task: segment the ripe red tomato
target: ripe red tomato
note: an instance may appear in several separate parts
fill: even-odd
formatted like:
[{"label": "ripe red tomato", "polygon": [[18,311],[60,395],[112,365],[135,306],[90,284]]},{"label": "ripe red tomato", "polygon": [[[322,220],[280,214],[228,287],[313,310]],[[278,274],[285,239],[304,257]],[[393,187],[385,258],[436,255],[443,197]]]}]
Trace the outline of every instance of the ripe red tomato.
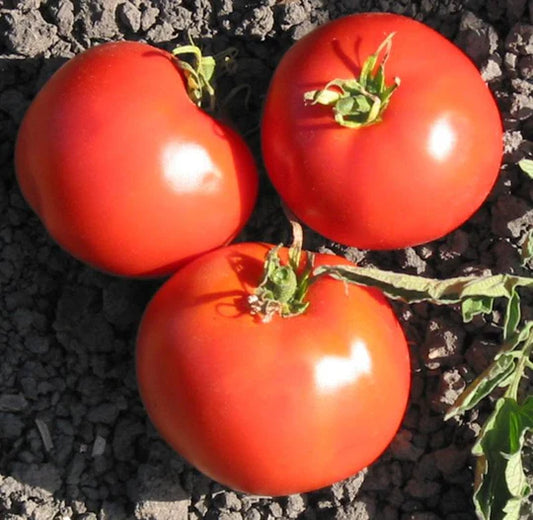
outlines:
[{"label": "ripe red tomato", "polygon": [[[377,290],[342,283],[331,278],[319,278],[311,285],[307,294],[309,305],[302,315],[285,318],[275,315],[270,322],[264,322],[250,313],[247,299],[261,279],[265,254],[272,246],[255,243],[243,243],[216,250],[195,260],[174,275],[156,294],[144,314],[138,334],[136,360],[140,393],[150,418],[164,439],[197,468],[214,479],[235,489],[262,495],[282,495],[320,488],[358,472],[376,459],[385,449],[395,434],[404,415],[410,386],[410,368],[408,348],[402,330],[384,296]],[[317,255],[316,265],[349,263],[337,256]]]},{"label": "ripe red tomato", "polygon": [[39,216],[54,239],[74,256],[107,272],[131,276],[160,275],[169,273],[186,260],[229,242],[241,230],[252,210],[257,192],[257,174],[252,156],[242,139],[232,130],[197,107],[187,96],[183,73],[169,53],[142,43],[119,42],[100,45],[77,56],[56,72],[39,93],[26,113],[19,132],[16,149],[16,169],[20,186],[27,201]]},{"label": "ripe red tomato", "polygon": [[[414,20],[394,14],[370,13],[348,16],[323,25],[293,45],[284,56],[275,72],[267,95],[262,123],[262,145],[265,164],[271,180],[288,207],[307,225],[332,240],[359,248],[384,249],[407,247],[436,239],[458,227],[474,213],[486,198],[497,177],[502,157],[502,124],[495,101],[476,68],[466,55],[437,32]],[[330,107],[304,102],[304,93],[323,88],[334,78],[357,78],[364,61],[393,32],[391,53],[385,67],[386,82],[391,85],[397,76],[401,81],[382,116],[382,122],[359,128],[346,128],[336,123]]]}]

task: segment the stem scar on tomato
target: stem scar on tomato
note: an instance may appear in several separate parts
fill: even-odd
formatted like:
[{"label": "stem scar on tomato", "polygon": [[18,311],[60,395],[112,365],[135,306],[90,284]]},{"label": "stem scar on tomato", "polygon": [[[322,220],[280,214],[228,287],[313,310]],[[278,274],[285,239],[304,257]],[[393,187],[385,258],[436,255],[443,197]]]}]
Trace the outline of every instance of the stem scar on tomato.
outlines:
[{"label": "stem scar on tomato", "polygon": [[329,81],[323,89],[308,91],[304,93],[304,102],[314,105],[319,104],[327,106],[332,106],[335,120],[339,125],[351,128],[358,128],[371,125],[380,122],[383,114],[389,103],[392,95],[400,83],[400,79],[396,76],[392,85],[386,85],[385,78],[385,66],[391,51],[394,32],[388,35],[375,52],[364,61],[359,78],[342,79],[338,78]]}]

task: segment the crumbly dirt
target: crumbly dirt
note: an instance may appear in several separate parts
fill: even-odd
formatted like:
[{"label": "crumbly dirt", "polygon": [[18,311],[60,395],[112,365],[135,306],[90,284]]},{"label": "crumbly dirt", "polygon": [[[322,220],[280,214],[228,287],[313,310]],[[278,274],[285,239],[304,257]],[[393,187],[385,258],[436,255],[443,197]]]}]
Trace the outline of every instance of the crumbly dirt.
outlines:
[{"label": "crumbly dirt", "polygon": [[[445,422],[442,415],[471,377],[485,368],[496,351],[498,314],[463,325],[457,309],[394,304],[413,348],[413,383],[410,406],[399,434],[385,454],[372,467],[342,482],[316,492],[275,499],[247,496],[227,489],[201,475],[167,447],[149,423],[137,393],[132,356],[137,323],[145,305],[161,282],[117,279],[95,271],[71,258],[54,244],[22,198],[13,175],[13,144],[23,113],[40,87],[66,59],[93,45],[110,40],[139,39],[167,49],[186,41],[186,31],[212,53],[233,45],[239,51],[238,68],[219,83],[221,97],[243,82],[254,91],[245,108],[239,95],[225,109],[259,158],[258,125],[261,106],[274,67],[291,44],[319,24],[346,14],[370,10],[393,11],[423,20],[459,45],[475,61],[499,102],[505,126],[505,162],[499,182],[488,200],[469,222],[442,240],[401,251],[376,253],[344,248],[310,232],[306,238],[308,248],[332,250],[364,264],[442,278],[469,272],[507,272],[528,275],[517,251],[533,222],[533,185],[515,164],[533,153],[533,3],[522,0],[340,0],[235,1],[225,0],[2,0],[0,8],[0,518],[7,520],[194,520],[198,518],[228,520],[292,519],[321,520],[470,520],[475,518],[471,498],[473,480],[471,447],[490,406],[485,405],[459,421]],[[263,174],[260,201],[240,240],[288,241],[290,232],[277,198]],[[531,501],[524,509],[524,520],[533,518]]]}]

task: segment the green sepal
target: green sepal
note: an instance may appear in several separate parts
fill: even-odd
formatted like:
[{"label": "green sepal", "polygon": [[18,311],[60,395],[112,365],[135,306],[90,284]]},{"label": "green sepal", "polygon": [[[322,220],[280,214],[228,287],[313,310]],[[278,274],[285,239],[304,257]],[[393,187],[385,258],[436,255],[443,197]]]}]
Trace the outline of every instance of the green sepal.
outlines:
[{"label": "green sepal", "polygon": [[[312,105],[318,104],[332,107],[335,121],[342,126],[350,128],[358,128],[381,122],[383,113],[390,101],[391,96],[400,83],[399,79],[395,78],[393,84],[387,86],[385,80],[385,66],[390,53],[394,33],[390,33],[381,44],[375,53],[368,57],[363,64],[359,78],[339,79],[334,79],[328,82],[323,89],[308,91],[304,93],[304,101]],[[383,55],[380,62],[380,56],[383,51]]]},{"label": "green sepal", "polygon": [[[197,106],[201,106],[212,112],[215,107],[215,91],[212,82],[214,77],[216,66],[216,61],[214,57],[210,56],[203,56],[200,48],[195,45],[192,42],[188,45],[180,46],[174,49],[172,53],[177,59],[177,64],[183,71],[187,84],[187,91],[190,98]],[[184,55],[192,55],[192,64],[180,58]]]},{"label": "green sepal", "polygon": [[301,248],[292,246],[289,250],[289,262],[285,265],[281,263],[279,251],[282,246],[278,245],[269,250],[266,256],[264,265],[263,276],[254,293],[248,299],[252,314],[260,315],[263,322],[269,322],[276,313],[285,318],[299,315],[306,311],[309,305],[305,298],[309,287],[312,281],[311,276],[315,256],[307,252],[306,264],[300,269]]},{"label": "green sepal", "polygon": [[256,293],[269,300],[275,300],[282,304],[287,304],[291,299],[296,291],[297,283],[297,278],[295,273],[290,266],[282,266],[278,253],[280,246],[277,246],[268,252],[265,265],[266,267],[263,278]]}]

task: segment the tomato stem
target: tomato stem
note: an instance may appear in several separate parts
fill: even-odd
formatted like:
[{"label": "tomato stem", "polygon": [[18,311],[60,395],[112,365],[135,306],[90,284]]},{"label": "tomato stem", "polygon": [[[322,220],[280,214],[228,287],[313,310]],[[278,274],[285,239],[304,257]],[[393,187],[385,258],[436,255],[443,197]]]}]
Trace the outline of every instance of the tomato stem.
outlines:
[{"label": "tomato stem", "polygon": [[263,322],[269,322],[275,314],[285,317],[290,317],[300,315],[308,308],[309,304],[305,299],[309,288],[314,279],[312,274],[314,262],[314,255],[309,252],[305,252],[305,262],[302,267],[302,252],[303,234],[301,225],[295,219],[289,218],[293,232],[293,242],[289,250],[287,264],[282,264],[279,254],[282,245],[275,246],[267,253],[264,265],[263,277],[255,291],[248,299],[250,310],[252,314],[260,315]]},{"label": "tomato stem", "polygon": [[309,91],[304,94],[304,101],[311,105],[319,104],[332,107],[335,120],[339,125],[350,128],[359,128],[381,122],[383,114],[389,103],[393,93],[400,84],[399,78],[394,78],[393,85],[386,85],[385,78],[385,65],[389,58],[392,46],[392,39],[395,33],[390,33],[379,46],[375,53],[369,56],[363,64],[359,78],[343,79],[334,79],[328,82],[323,89]]},{"label": "tomato stem", "polygon": [[290,255],[292,255],[294,265],[299,266],[300,262],[301,253],[303,246],[303,231],[302,226],[292,211],[282,201],[282,208],[285,215],[287,219],[291,225],[292,235],[292,243],[290,249]]}]

